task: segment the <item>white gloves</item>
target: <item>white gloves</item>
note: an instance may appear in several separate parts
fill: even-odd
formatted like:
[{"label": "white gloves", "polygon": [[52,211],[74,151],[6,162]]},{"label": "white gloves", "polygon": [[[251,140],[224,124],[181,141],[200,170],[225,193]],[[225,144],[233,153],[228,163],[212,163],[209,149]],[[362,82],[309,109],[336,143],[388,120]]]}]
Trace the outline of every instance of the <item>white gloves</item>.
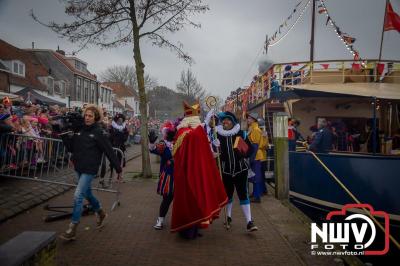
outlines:
[{"label": "white gloves", "polygon": [[217,147],[220,147],[220,141],[217,139],[216,139],[212,141],[212,144]]}]

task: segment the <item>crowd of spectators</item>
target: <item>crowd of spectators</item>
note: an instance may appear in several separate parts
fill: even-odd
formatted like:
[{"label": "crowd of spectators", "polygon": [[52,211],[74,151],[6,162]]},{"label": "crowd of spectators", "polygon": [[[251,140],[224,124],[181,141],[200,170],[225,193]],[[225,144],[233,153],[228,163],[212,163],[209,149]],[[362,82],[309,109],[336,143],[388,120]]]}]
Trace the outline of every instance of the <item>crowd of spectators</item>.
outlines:
[{"label": "crowd of spectators", "polygon": [[[39,163],[46,163],[51,152],[54,152],[54,147],[49,147],[48,143],[55,139],[60,139],[60,134],[65,130],[64,119],[69,113],[82,113],[81,109],[76,107],[72,108],[61,107],[56,105],[50,106],[46,105],[34,104],[30,102],[12,102],[9,98],[5,98],[0,101],[0,170],[9,169],[16,169],[22,165],[30,164],[35,165]],[[132,142],[140,127],[139,119],[135,117],[126,117],[126,124],[129,134],[128,142]],[[106,131],[110,131],[113,115],[103,109],[103,118],[102,123]]]}]

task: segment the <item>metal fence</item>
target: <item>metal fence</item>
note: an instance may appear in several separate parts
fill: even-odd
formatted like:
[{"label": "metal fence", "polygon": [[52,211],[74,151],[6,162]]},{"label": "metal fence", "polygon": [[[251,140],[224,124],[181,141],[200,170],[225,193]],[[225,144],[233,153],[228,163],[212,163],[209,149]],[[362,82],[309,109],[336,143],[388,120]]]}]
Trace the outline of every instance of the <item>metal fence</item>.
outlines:
[{"label": "metal fence", "polygon": [[[71,155],[63,144],[62,140],[42,137],[35,137],[18,134],[7,134],[0,137],[0,176],[10,177],[15,179],[26,180],[49,183],[73,187],[76,187],[78,180],[71,161]],[[117,180],[115,172],[110,168],[110,164],[104,153],[99,170],[97,182],[93,187],[94,190],[108,192],[116,194],[116,199],[112,206],[113,211],[119,203],[119,184],[121,180]],[[120,160],[123,166],[124,154],[120,149],[114,148],[114,151]]]}]

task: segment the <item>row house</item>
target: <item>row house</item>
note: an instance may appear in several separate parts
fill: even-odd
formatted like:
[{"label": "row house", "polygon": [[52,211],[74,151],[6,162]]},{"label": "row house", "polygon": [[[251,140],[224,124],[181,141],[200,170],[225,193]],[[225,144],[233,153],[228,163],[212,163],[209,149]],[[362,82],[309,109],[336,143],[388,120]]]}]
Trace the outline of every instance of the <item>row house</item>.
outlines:
[{"label": "row house", "polygon": [[25,50],[16,47],[0,39],[0,90],[6,92],[18,94],[25,98],[32,97],[27,100],[32,100],[34,99],[38,102],[49,104],[56,104],[65,105],[65,101],[61,97],[57,97],[54,93],[55,75],[45,65],[41,64],[40,60],[33,54]]},{"label": "row house", "polygon": [[113,100],[112,114],[113,116],[119,113],[124,113],[125,108],[124,105],[122,105],[119,101],[115,100]]},{"label": "row house", "polygon": [[101,85],[108,87],[112,89],[114,94],[115,94],[115,101],[120,103],[122,106],[125,114],[131,117],[136,116],[140,113],[139,108],[139,101],[137,92],[131,87],[119,82],[106,82]]},{"label": "row house", "polygon": [[[99,92],[98,105],[108,112],[113,114],[114,113],[113,106],[115,95],[112,88],[106,85],[101,83],[99,87]],[[121,114],[123,111],[122,109]]]},{"label": "row house", "polygon": [[84,104],[98,104],[99,96],[99,82],[97,81],[97,77],[88,70],[87,63],[80,59],[74,56],[70,57],[66,55],[64,51],[59,49],[55,51],[46,49],[25,49],[37,57],[43,65],[45,65],[58,81],[54,87],[54,93],[62,97],[67,96],[68,106],[71,107],[83,107]]}]

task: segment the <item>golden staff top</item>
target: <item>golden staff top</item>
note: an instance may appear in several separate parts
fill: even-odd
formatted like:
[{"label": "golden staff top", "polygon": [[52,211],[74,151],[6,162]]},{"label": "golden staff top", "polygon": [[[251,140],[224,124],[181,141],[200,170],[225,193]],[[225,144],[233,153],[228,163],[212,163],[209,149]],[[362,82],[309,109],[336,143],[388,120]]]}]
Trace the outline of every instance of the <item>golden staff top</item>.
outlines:
[{"label": "golden staff top", "polygon": [[208,96],[205,101],[205,102],[207,106],[210,110],[214,108],[216,106],[217,102],[217,101],[216,97],[212,96]]}]

